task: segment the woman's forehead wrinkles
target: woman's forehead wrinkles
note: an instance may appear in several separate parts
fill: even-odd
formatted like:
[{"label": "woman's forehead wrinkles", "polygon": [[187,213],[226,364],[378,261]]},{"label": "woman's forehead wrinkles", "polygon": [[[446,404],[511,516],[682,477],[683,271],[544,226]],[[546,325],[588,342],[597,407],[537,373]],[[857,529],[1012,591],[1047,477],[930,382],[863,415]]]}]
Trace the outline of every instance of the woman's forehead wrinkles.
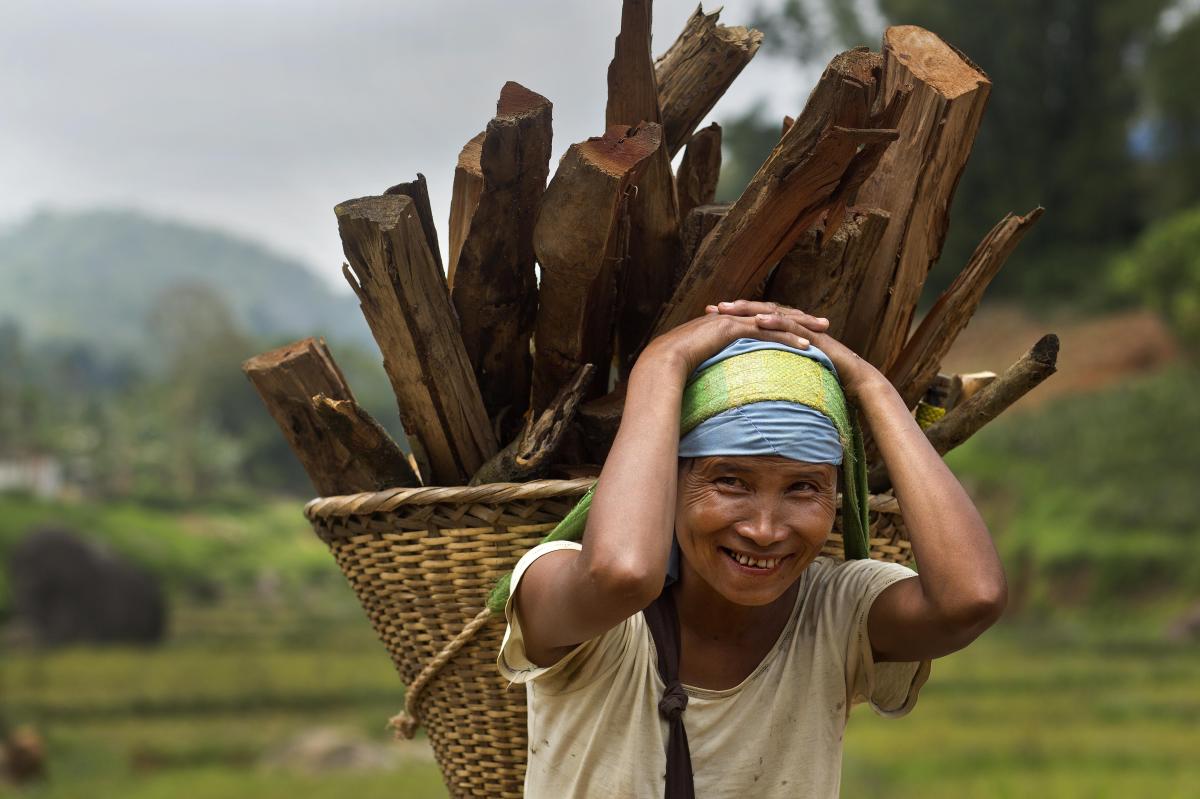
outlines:
[{"label": "woman's forehead wrinkles", "polygon": [[751,472],[778,473],[801,476],[826,475],[835,470],[830,464],[817,464],[770,456],[709,456],[711,457],[695,459],[703,468],[714,469],[724,469]]}]

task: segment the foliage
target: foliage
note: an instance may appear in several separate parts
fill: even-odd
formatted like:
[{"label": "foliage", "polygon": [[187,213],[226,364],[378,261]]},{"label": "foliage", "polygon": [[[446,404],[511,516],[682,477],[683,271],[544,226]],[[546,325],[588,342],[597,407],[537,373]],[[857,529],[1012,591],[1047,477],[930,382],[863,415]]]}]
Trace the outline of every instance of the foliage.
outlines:
[{"label": "foliage", "polygon": [[1116,607],[1133,613],[1140,601],[1169,601],[1200,589],[1200,541],[1194,534],[1200,511],[1200,493],[1195,491],[1195,466],[1200,460],[1200,403],[1193,401],[1200,389],[1200,371],[1179,367],[1161,374],[1132,381],[1118,390],[1063,398],[1037,412],[1016,412],[1000,417],[946,459],[973,492],[998,541],[1014,582],[1024,582],[1026,595],[1016,599],[1039,613],[1072,606],[1111,612]]},{"label": "foliage", "polygon": [[1111,276],[1114,288],[1120,294],[1134,298],[1162,314],[1192,353],[1200,356],[1200,205],[1165,219],[1149,227],[1136,241],[1132,247],[1115,261]]},{"label": "foliage", "polygon": [[[1110,257],[1128,244],[1150,218],[1147,210],[1165,211],[1200,199],[1200,117],[1193,90],[1200,77],[1193,54],[1200,41],[1200,15],[1194,15],[1173,31],[1159,24],[1164,10],[1178,5],[1167,0],[1133,3],[1117,0],[1083,3],[1072,0],[1015,0],[985,4],[946,3],[933,0],[879,0],[886,22],[927,27],[971,57],[991,77],[993,87],[972,156],[955,193],[949,236],[927,291],[941,291],[965,263],[980,238],[1008,211],[1023,212],[1042,204],[1048,211],[992,286],[991,294],[1018,296],[1031,304],[1102,299],[1103,287],[1095,278]],[[861,45],[879,49],[878,33],[861,13],[864,4],[841,0],[809,3],[787,0],[776,13],[762,13],[755,24],[765,31],[764,52],[812,63],[828,59],[830,41],[840,49]],[[734,198],[775,141],[779,122],[763,118],[760,106],[726,125],[725,142],[734,162],[722,175],[721,196]]]}]

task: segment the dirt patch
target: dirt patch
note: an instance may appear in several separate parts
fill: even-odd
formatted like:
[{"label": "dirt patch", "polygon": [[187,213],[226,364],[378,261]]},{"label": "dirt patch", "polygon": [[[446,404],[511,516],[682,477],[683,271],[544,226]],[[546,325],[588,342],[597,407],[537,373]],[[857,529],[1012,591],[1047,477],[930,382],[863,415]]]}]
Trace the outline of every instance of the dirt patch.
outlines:
[{"label": "dirt patch", "polygon": [[989,370],[1000,373],[1021,356],[1042,334],[1057,333],[1061,342],[1057,373],[1013,407],[1029,409],[1060,396],[1101,390],[1133,377],[1151,374],[1168,366],[1180,357],[1178,344],[1160,317],[1148,311],[1130,311],[1099,317],[1079,318],[1060,313],[1036,317],[1011,306],[994,306],[981,309],[958,338],[943,364],[944,372],[965,372]]}]

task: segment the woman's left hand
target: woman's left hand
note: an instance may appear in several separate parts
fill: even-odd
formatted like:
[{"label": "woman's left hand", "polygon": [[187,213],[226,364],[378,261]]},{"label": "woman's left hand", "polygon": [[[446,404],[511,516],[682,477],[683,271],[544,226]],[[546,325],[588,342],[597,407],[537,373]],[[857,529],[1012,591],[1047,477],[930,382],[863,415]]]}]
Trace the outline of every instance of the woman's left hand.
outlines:
[{"label": "woman's left hand", "polygon": [[850,399],[857,399],[862,391],[879,380],[886,380],[878,370],[846,346],[824,332],[828,324],[827,320],[817,318],[819,325],[811,325],[812,316],[802,311],[772,302],[760,301],[738,300],[707,306],[706,312],[745,317],[753,317],[761,329],[790,332],[808,339],[829,357],[836,369],[844,391]]}]

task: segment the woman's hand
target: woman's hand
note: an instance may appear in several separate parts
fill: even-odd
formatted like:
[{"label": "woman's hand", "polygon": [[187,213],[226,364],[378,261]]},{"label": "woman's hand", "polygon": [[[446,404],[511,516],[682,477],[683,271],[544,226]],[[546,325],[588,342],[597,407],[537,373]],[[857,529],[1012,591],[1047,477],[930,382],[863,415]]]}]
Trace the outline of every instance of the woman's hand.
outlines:
[{"label": "woman's hand", "polygon": [[710,306],[706,309],[723,317],[741,319],[755,324],[760,330],[787,333],[806,339],[825,353],[834,364],[844,391],[849,398],[857,400],[863,390],[886,379],[877,369],[843,344],[827,334],[828,320],[815,317],[796,309],[770,302],[739,300]]},{"label": "woman's hand", "polygon": [[[705,315],[691,320],[653,339],[640,357],[638,361],[668,362],[686,378],[702,363],[739,338],[751,338],[774,342],[800,349],[807,348],[828,326],[828,322],[790,308],[786,324],[769,322],[756,317],[754,313],[739,313],[731,308],[708,306]],[[767,307],[762,302],[753,305]],[[741,308],[743,301],[735,305]]]}]

